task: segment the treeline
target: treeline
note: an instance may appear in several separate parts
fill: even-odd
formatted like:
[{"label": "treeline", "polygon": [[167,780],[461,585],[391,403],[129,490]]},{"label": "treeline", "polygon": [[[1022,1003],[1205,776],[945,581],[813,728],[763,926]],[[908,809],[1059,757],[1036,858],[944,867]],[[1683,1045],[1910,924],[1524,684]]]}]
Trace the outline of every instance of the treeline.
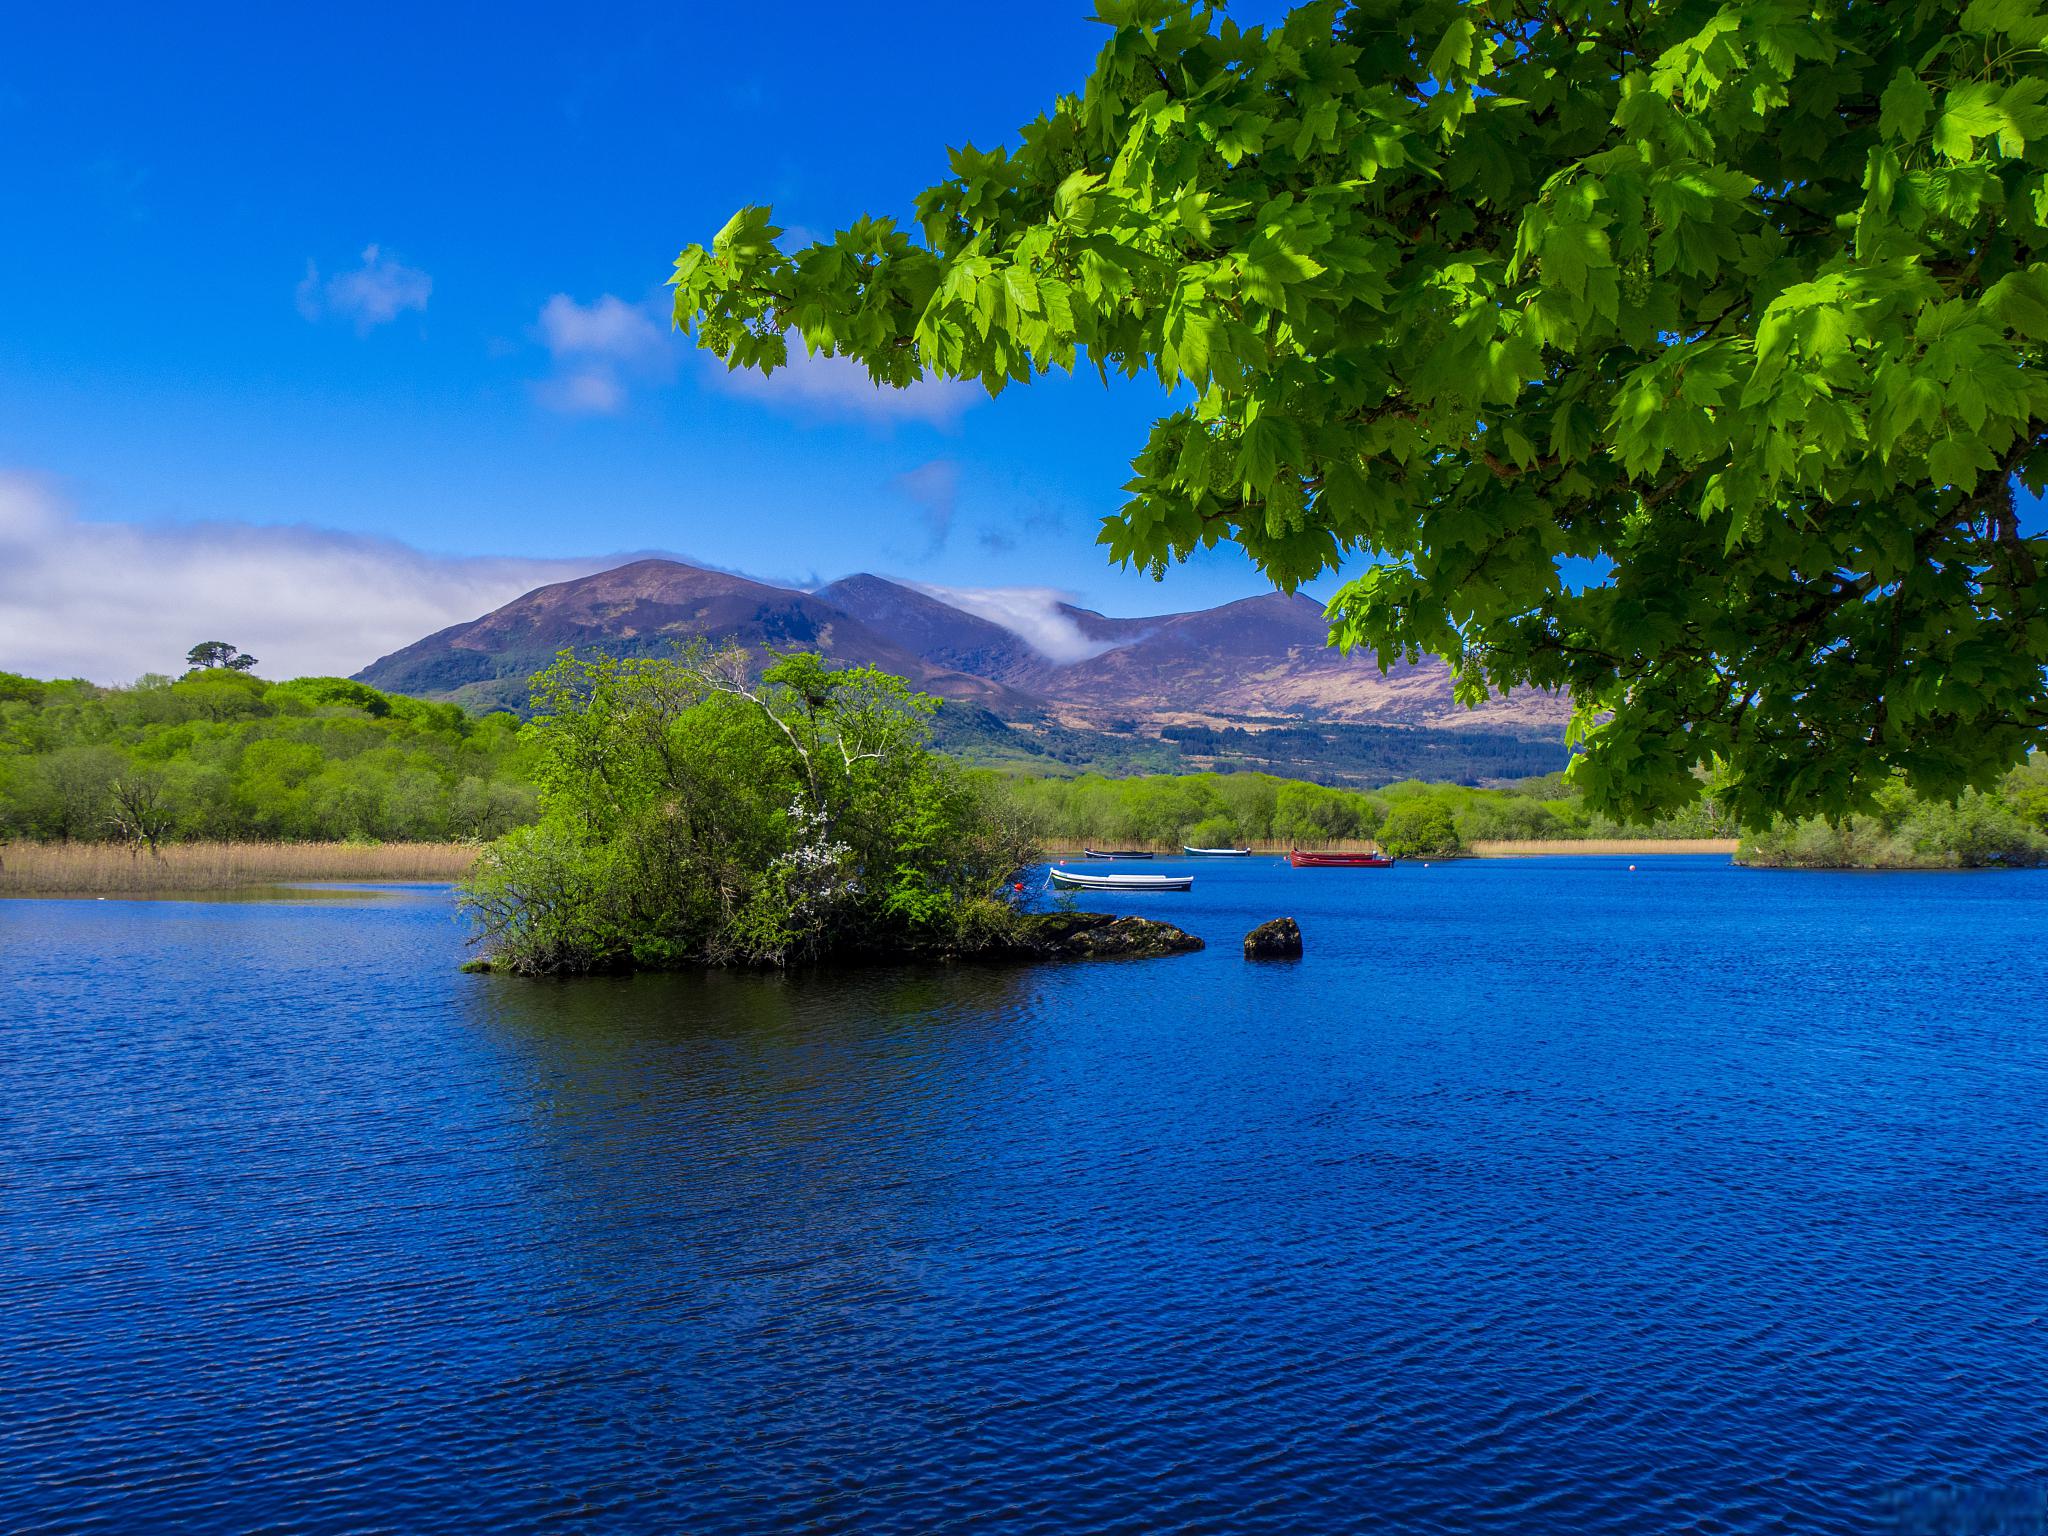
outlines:
[{"label": "treeline", "polygon": [[1397,856],[1451,855],[1474,841],[1627,837],[1703,838],[1735,836],[1709,800],[1648,826],[1625,826],[1590,811],[1558,772],[1496,789],[1407,781],[1371,791],[1341,789],[1254,772],[1112,779],[1090,774],[1070,779],[1010,779],[1003,782],[1022,820],[1044,842],[1055,845],[1148,843],[1161,845],[1228,846],[1263,841],[1308,845],[1345,839],[1374,840]]},{"label": "treeline", "polygon": [[459,707],[390,695],[344,678],[308,678],[274,684],[232,668],[215,667],[112,689],[77,680],[46,682],[0,672],[0,836],[49,841],[281,840],[296,841],[488,839],[534,818],[532,774],[518,719],[506,714],[472,716]]},{"label": "treeline", "polygon": [[1896,782],[1881,788],[1872,811],[1833,823],[1821,818],[1785,820],[1745,835],[1739,861],[1762,867],[1901,869],[2028,867],[2048,864],[2048,758],[2038,757],[2010,773],[1993,793],[1969,791],[1953,802],[1921,799]]},{"label": "treeline", "polygon": [[1028,726],[1008,724],[986,709],[947,703],[934,719],[935,746],[967,763],[1029,773],[1092,771],[1109,776],[1256,771],[1325,783],[1370,786],[1406,778],[1459,783],[1508,780],[1554,771],[1568,759],[1561,736],[1547,739],[1496,731],[1330,723],[1272,724],[1270,728],[1168,726],[1157,736],[1144,734],[1135,721],[1114,722],[1105,730],[1087,730],[1041,721]]},{"label": "treeline", "polygon": [[[509,713],[472,715],[456,704],[423,702],[336,677],[272,683],[226,666],[109,689],[79,680],[44,682],[0,671],[0,837],[56,842],[489,840],[537,819],[540,766],[535,734]],[[1145,843],[1167,847],[1372,840],[1400,856],[1454,854],[1473,842],[1501,840],[1734,837],[1740,831],[1716,810],[1711,785],[1692,808],[1649,825],[1620,824],[1591,811],[1559,772],[1485,789],[1409,779],[1372,790],[1342,789],[1256,771],[1036,778],[1008,768],[974,771],[1007,821],[1044,846]],[[1742,833],[1744,862],[1787,867],[1943,868],[2048,864],[2048,760],[2037,759],[1988,793],[1969,792],[1953,802],[1921,800],[1896,783],[1881,791],[1871,812],[1840,821],[1784,821]]]}]

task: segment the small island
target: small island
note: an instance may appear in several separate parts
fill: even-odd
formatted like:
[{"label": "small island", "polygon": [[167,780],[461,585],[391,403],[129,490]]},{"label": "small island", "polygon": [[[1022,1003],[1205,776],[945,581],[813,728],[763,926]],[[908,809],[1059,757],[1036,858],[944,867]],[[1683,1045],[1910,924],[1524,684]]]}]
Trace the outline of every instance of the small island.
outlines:
[{"label": "small island", "polygon": [[783,655],[756,676],[744,651],[697,648],[672,658],[579,657],[566,651],[533,681],[539,819],[487,847],[462,890],[462,905],[479,926],[484,955],[472,968],[539,976],[707,966],[769,967],[907,959],[1023,960],[1172,954],[1202,948],[1202,941],[1167,923],[1103,913],[1028,913],[1022,871],[1037,858],[1033,836],[989,785],[932,749],[930,722],[939,702],[875,667],[830,670],[815,653]]}]

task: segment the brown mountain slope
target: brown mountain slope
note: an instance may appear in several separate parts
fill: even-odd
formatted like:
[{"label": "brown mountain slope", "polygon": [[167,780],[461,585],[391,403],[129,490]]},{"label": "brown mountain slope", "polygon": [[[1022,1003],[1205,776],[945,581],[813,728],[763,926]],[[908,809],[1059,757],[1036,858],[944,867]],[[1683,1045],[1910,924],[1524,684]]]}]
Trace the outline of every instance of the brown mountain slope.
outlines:
[{"label": "brown mountain slope", "polygon": [[809,594],[654,558],[535,590],[468,624],[454,626],[374,662],[357,675],[364,681],[395,692],[517,707],[525,700],[526,679],[565,647],[592,648],[623,656],[666,654],[692,640],[739,644],[751,651],[814,650],[841,664],[867,663],[889,670],[942,697],[1010,713],[1029,713],[1034,702],[999,683],[924,660],[828,602]]},{"label": "brown mountain slope", "polygon": [[1321,606],[1306,597],[1271,593],[1210,609],[1137,618],[1115,618],[1067,604],[1059,609],[1081,634],[1112,648],[1085,660],[1060,665],[1034,650],[1019,635],[931,596],[872,575],[860,575],[821,589],[817,595],[847,609],[930,664],[973,672],[1047,699],[1071,723],[1094,726],[1125,719],[1146,723],[1305,718],[1334,722],[1560,733],[1570,710],[1566,702],[1537,693],[1519,694],[1472,712],[1454,701],[1448,667],[1433,659],[1383,672],[1368,654],[1345,655],[1329,647]]},{"label": "brown mountain slope", "polygon": [[864,572],[819,588],[814,595],[931,665],[958,671],[1032,691],[1050,664],[1018,634],[984,618],[966,612],[924,592]]},{"label": "brown mountain slope", "polygon": [[1569,713],[1569,702],[1531,691],[1469,711],[1453,699],[1449,668],[1433,658],[1416,664],[1398,663],[1384,674],[1369,654],[1344,655],[1327,644],[1328,627],[1320,605],[1307,597],[1271,593],[1210,609],[1138,621],[1112,621],[1086,631],[1116,637],[1113,623],[1136,635],[1103,654],[1060,669],[1041,690],[1064,709],[1092,715],[1239,717],[1299,716],[1337,722],[1542,731],[1560,730]]},{"label": "brown mountain slope", "polygon": [[1081,660],[1057,663],[1011,629],[913,588],[863,573],[808,594],[667,560],[649,559],[531,592],[470,623],[452,627],[371,664],[358,677],[390,691],[515,708],[525,704],[526,679],[567,646],[626,655],[668,654],[678,642],[736,643],[756,653],[810,648],[840,664],[875,664],[955,703],[978,706],[1011,723],[1052,718],[1083,729],[1242,724],[1252,728],[1290,722],[1486,730],[1556,739],[1569,712],[1565,701],[1530,693],[1468,712],[1452,699],[1448,668],[1433,660],[1381,672],[1371,657],[1332,651],[1319,605],[1304,597],[1269,594],[1201,611],[1119,619],[1069,605],[1060,610],[1079,633],[1110,648]]}]

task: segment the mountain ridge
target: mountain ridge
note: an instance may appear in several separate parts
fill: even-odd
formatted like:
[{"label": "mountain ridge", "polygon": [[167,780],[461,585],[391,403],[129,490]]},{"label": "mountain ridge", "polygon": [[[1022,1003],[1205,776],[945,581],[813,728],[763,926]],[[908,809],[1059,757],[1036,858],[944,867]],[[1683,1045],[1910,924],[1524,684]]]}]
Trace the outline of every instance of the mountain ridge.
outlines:
[{"label": "mountain ridge", "polygon": [[1298,594],[1266,593],[1199,610],[1120,619],[1067,603],[1054,609],[1084,642],[1078,659],[1056,660],[1023,632],[926,589],[863,572],[806,591],[653,557],[532,590],[466,624],[450,626],[372,662],[355,677],[391,691],[482,706],[524,708],[527,678],[566,648],[628,656],[667,654],[680,643],[738,644],[753,652],[813,649],[837,664],[873,664],[948,702],[947,720],[997,753],[1064,750],[1086,756],[1091,742],[1118,741],[1139,761],[1176,731],[1191,738],[1253,740],[1264,731],[1297,739],[1302,727],[1357,740],[1398,741],[1400,731],[1524,742],[1561,762],[1565,701],[1533,691],[1471,711],[1455,703],[1447,666],[1433,659],[1380,670],[1373,658],[1330,649],[1321,606]]}]

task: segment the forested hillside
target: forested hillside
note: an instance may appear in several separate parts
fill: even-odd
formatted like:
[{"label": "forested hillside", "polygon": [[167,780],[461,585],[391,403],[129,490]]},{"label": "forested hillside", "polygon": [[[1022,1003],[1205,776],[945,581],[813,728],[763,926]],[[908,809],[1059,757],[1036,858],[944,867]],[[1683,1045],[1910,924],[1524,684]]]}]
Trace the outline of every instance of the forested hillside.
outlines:
[{"label": "forested hillside", "polygon": [[149,844],[167,839],[430,840],[492,837],[531,818],[534,800],[515,718],[507,714],[471,715],[456,705],[416,701],[340,678],[308,678],[273,684],[240,671],[211,667],[176,680],[152,676],[128,688],[107,688],[80,681],[45,682],[0,672],[0,835],[45,840],[126,840]]}]

